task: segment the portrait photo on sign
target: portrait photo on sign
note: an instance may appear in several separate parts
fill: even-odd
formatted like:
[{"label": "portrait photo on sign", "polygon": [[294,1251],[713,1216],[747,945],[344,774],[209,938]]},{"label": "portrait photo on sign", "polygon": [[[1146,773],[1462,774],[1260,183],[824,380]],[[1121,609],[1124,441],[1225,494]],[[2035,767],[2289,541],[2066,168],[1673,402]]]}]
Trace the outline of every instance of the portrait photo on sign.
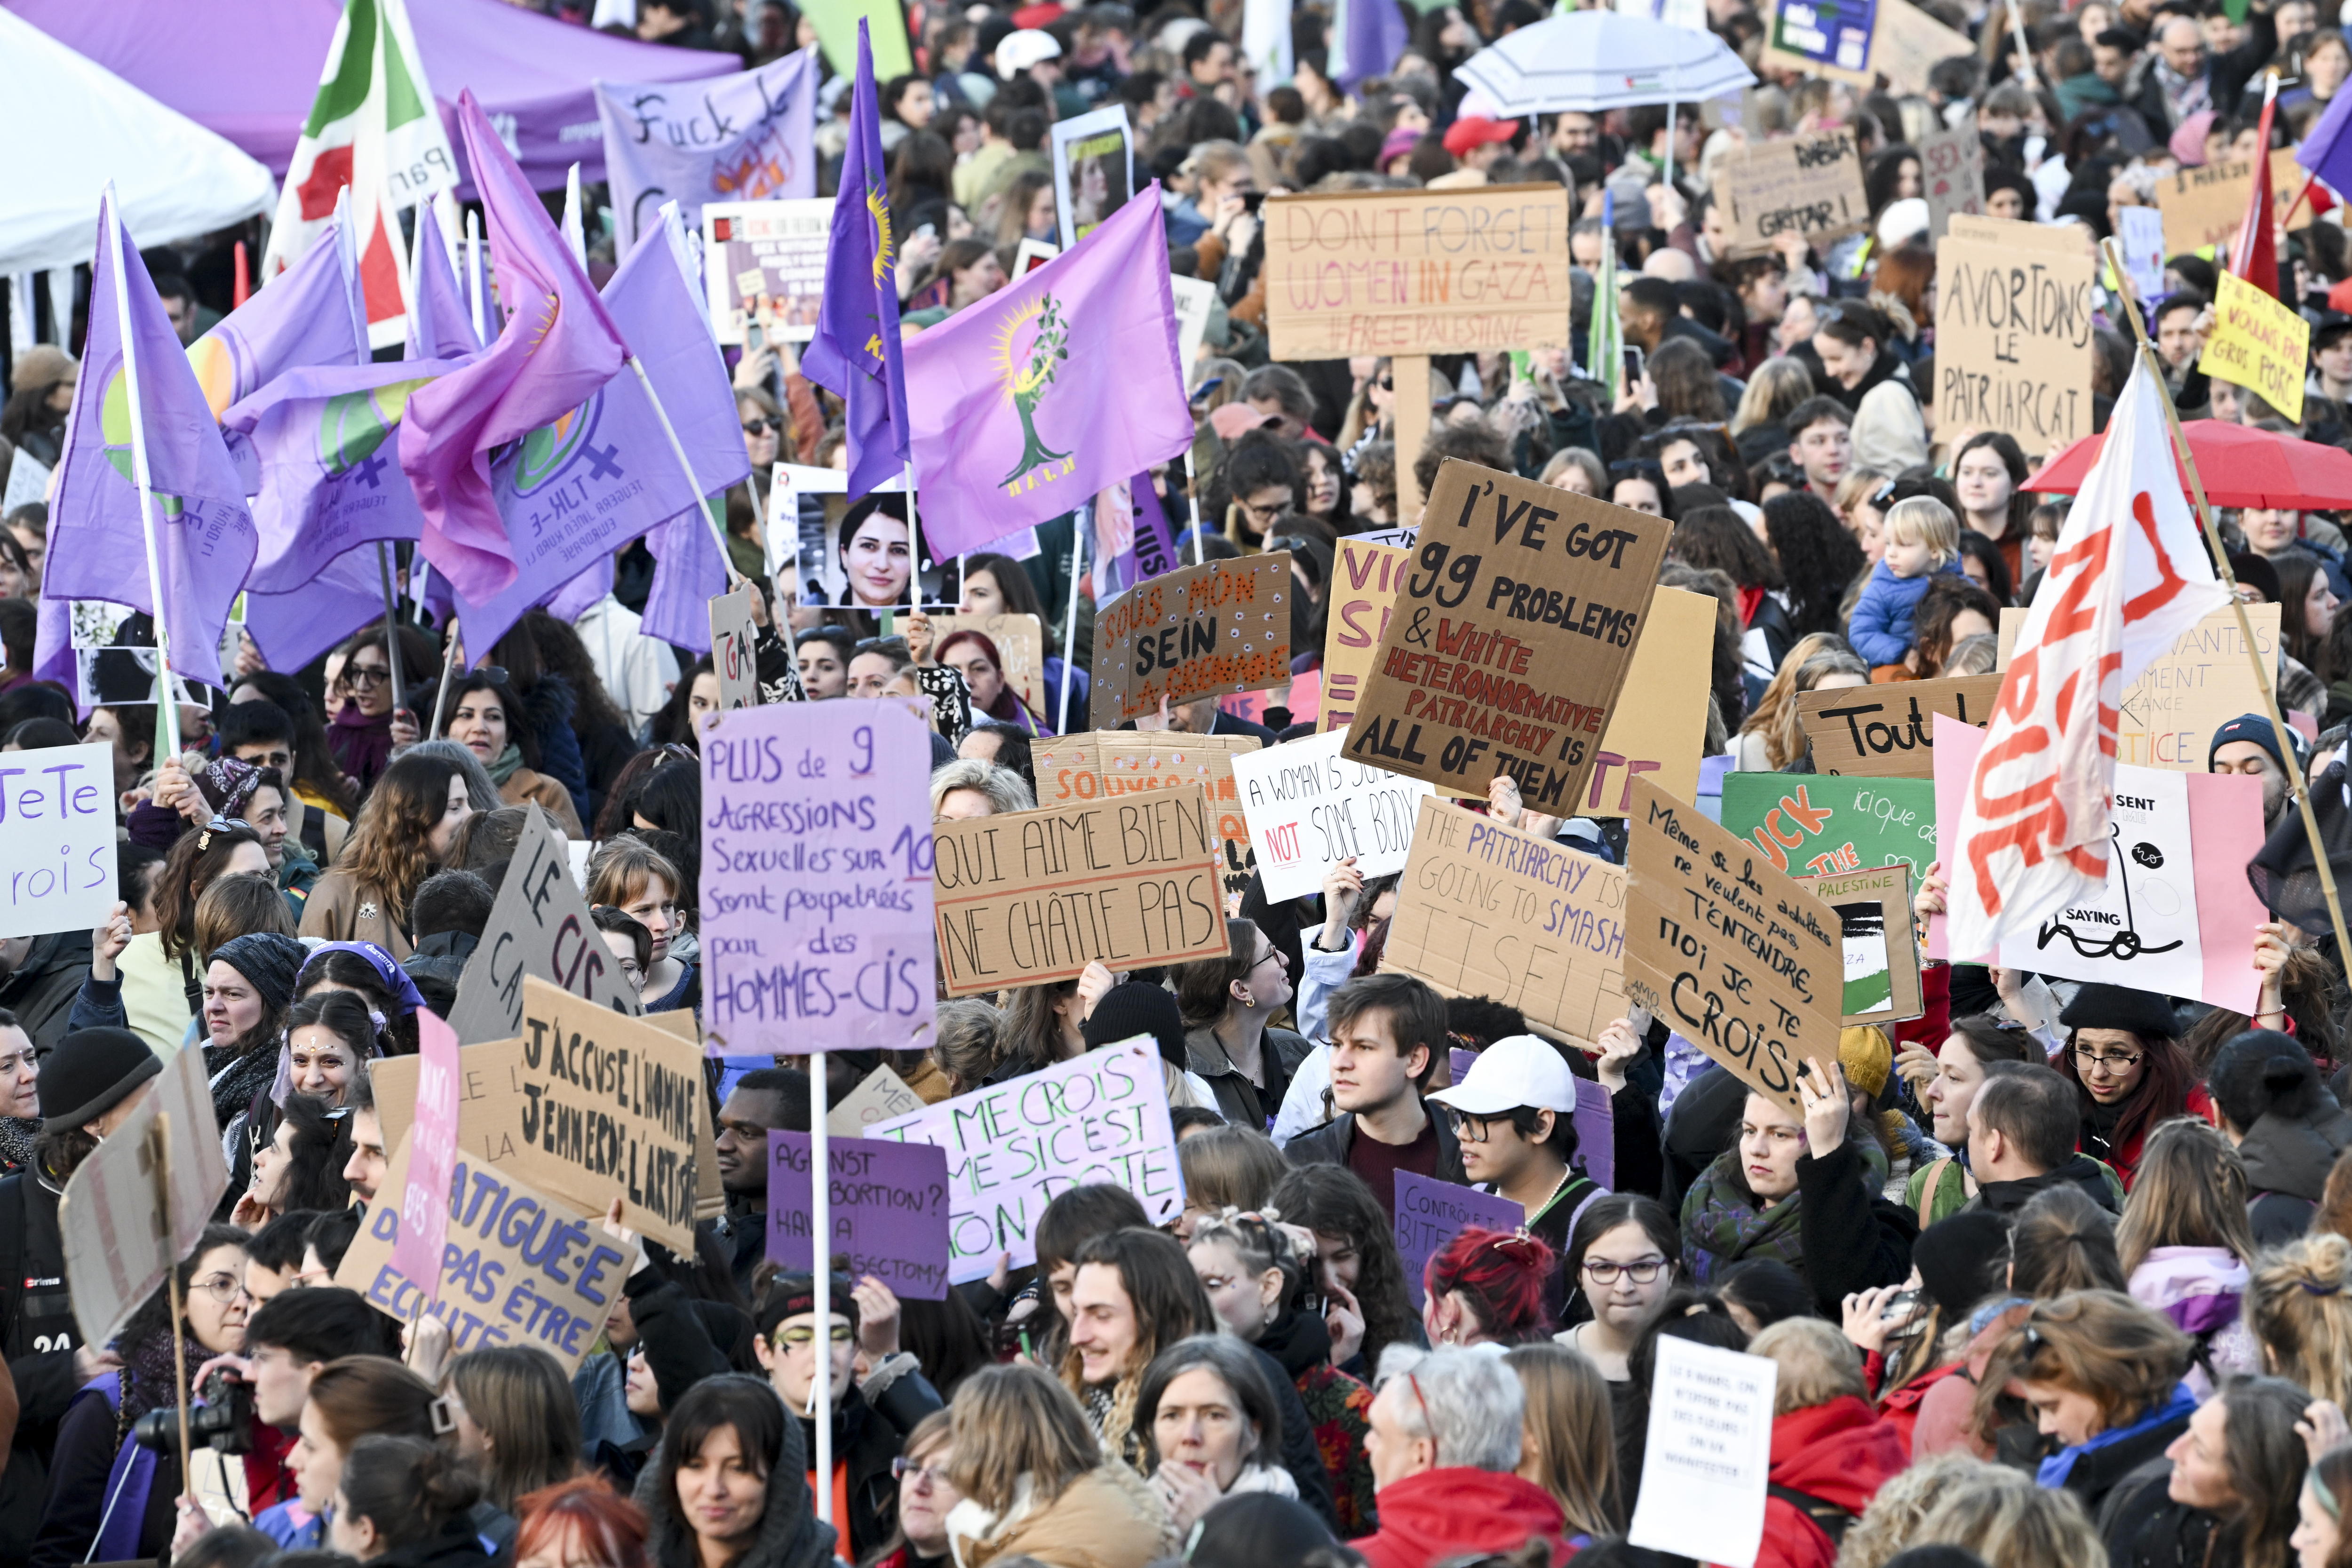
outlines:
[{"label": "portrait photo on sign", "polygon": [[1114,103],[1108,107],[1057,122],[1052,129],[1052,152],[1060,244],[1066,249],[1084,237],[1123,205],[1134,190],[1132,134],[1124,104]]},{"label": "portrait photo on sign", "polygon": [[[780,531],[792,517],[797,542],[797,570],[793,578],[801,605],[870,610],[955,609],[962,598],[961,559],[933,559],[925,538],[919,601],[911,594],[912,564],[905,496],[896,481],[851,505],[845,499],[846,474],[835,469],[780,464],[775,470],[779,487],[789,481],[789,497],[771,496],[769,527]],[[768,547],[772,560],[781,560],[785,546],[772,535]]]}]

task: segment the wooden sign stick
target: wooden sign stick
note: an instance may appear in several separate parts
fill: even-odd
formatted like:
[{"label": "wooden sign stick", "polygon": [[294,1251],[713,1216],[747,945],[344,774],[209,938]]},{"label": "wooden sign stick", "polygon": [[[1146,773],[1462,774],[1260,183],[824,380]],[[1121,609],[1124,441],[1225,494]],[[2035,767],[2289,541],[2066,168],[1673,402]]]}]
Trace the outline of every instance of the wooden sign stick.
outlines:
[{"label": "wooden sign stick", "polygon": [[[173,1328],[179,1446],[184,1485],[193,1492],[188,1378],[184,1332],[183,1329],[184,1307],[175,1260],[167,1268],[166,1276]],[[158,1229],[169,1240],[172,1237],[172,1200],[168,1143],[169,1114],[160,1112],[147,1132],[151,1171],[154,1182]]]},{"label": "wooden sign stick", "polygon": [[1414,476],[1414,467],[1428,437],[1432,405],[1430,358],[1426,355],[1398,355],[1391,358],[1392,411],[1395,431],[1395,468],[1398,486],[1400,524],[1407,514],[1416,516],[1426,500]]}]

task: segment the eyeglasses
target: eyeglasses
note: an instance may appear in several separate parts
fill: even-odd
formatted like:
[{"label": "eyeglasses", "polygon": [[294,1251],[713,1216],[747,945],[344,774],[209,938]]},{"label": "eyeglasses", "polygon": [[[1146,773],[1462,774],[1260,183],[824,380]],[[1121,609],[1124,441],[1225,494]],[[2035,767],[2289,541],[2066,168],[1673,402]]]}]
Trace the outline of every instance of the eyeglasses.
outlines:
[{"label": "eyeglasses", "polygon": [[1279,948],[1270,947],[1268,951],[1258,957],[1253,963],[1249,972],[1253,974],[1270,961],[1276,962],[1286,972],[1288,968],[1287,958]]},{"label": "eyeglasses", "polygon": [[761,436],[780,429],[780,425],[775,421],[762,417],[743,422],[741,427],[744,433],[751,436]]},{"label": "eyeglasses", "polygon": [[390,671],[387,666],[362,666],[352,664],[346,666],[342,673],[344,680],[354,687],[371,687],[390,681]]},{"label": "eyeglasses", "polygon": [[1286,502],[1282,501],[1263,505],[1244,501],[1238,501],[1239,509],[1245,514],[1255,519],[1268,520],[1280,516],[1288,510]]},{"label": "eyeglasses", "polygon": [[2085,1071],[2105,1069],[2119,1073],[2127,1072],[2137,1067],[2145,1058],[2139,1053],[2100,1054],[2086,1047],[2076,1047],[2072,1054],[2080,1068]]},{"label": "eyeglasses", "polygon": [[950,1479],[949,1466],[941,1464],[918,1466],[903,1456],[892,1459],[892,1476],[907,1486],[919,1486],[924,1489],[935,1489],[949,1484]]},{"label": "eyeglasses", "polygon": [[1392,375],[1384,375],[1380,378],[1377,384],[1381,391],[1391,393],[1394,389],[1394,380]]},{"label": "eyeglasses", "polygon": [[[804,1325],[780,1329],[772,1339],[774,1347],[781,1350],[804,1348],[812,1344],[815,1337],[814,1330]],[[830,1336],[832,1343],[838,1345],[852,1342],[853,1330],[846,1323],[837,1323],[833,1326]]]},{"label": "eyeglasses", "polygon": [[1654,1282],[1668,1265],[1664,1258],[1654,1257],[1627,1263],[1600,1258],[1586,1258],[1582,1265],[1582,1272],[1595,1283],[1605,1286],[1612,1284],[1622,1275],[1631,1279],[1634,1283],[1646,1285]]},{"label": "eyeglasses", "polygon": [[1489,1123],[1492,1119],[1452,1110],[1450,1119],[1458,1139],[1464,1142],[1482,1144],[1489,1141]]},{"label": "eyeglasses", "polygon": [[241,1279],[226,1272],[221,1272],[193,1282],[193,1288],[203,1291],[219,1303],[226,1306],[241,1297],[251,1299]]}]

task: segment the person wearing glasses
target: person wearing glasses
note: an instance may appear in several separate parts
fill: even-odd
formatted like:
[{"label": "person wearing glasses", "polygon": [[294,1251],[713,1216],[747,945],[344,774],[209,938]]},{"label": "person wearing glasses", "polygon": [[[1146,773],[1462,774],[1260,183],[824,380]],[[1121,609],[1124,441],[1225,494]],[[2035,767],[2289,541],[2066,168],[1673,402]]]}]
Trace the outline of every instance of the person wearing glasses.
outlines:
[{"label": "person wearing glasses", "polygon": [[1231,447],[1217,476],[1211,481],[1212,510],[1220,494],[1224,500],[1223,533],[1246,554],[1264,549],[1266,536],[1286,514],[1303,510],[1305,485],[1287,444],[1274,437],[1250,436]]},{"label": "person wearing glasses", "polygon": [[2147,1134],[2162,1121],[2186,1113],[2214,1121],[2213,1104],[2179,1039],[2179,1027],[2169,1003],[2162,995],[2107,984],[2084,984],[2060,1016],[2060,1023],[2070,1031],[2065,1049],[2053,1065],[2078,1087],[2079,1149],[2112,1167],[2129,1190]]},{"label": "person wearing glasses", "polygon": [[[171,1286],[160,1286],[132,1314],[115,1342],[120,1366],[93,1377],[74,1396],[60,1423],[50,1468],[48,1500],[28,1557],[39,1568],[64,1568],[74,1563],[162,1556],[169,1551],[177,1524],[171,1500],[188,1489],[176,1443],[152,1449],[127,1436],[141,1416],[173,1408],[184,1397],[175,1373],[174,1341],[184,1338],[185,1367],[192,1371],[212,1357],[241,1352],[250,1300],[244,1288],[245,1233],[230,1226],[205,1226],[190,1255],[174,1267],[182,1311],[174,1321]],[[106,1509],[107,1500],[121,1494],[148,1498],[149,1507]]]},{"label": "person wearing glasses", "polygon": [[[405,708],[396,713],[384,630],[380,623],[358,634],[340,649],[341,664],[329,682],[328,698],[333,714],[329,731],[330,749],[335,763],[364,795],[388,767],[395,745],[416,741],[414,714]],[[404,683],[412,688],[434,678],[439,662],[426,638],[404,626],[400,640]]]},{"label": "person wearing glasses", "polygon": [[1622,1405],[1632,1387],[1627,1362],[1638,1334],[1652,1308],[1674,1288],[1679,1272],[1680,1244],[1671,1212],[1656,1200],[1633,1193],[1596,1196],[1578,1215],[1566,1249],[1564,1271],[1571,1288],[1569,1305],[1559,1321],[1570,1324],[1554,1338],[1587,1355],[1611,1383],[1612,1404]]},{"label": "person wearing glasses", "polygon": [[[757,1314],[755,1351],[771,1384],[800,1426],[806,1453],[816,1453],[814,1406],[816,1355],[825,1352],[831,1361],[833,1490],[835,1525],[843,1531],[848,1557],[861,1560],[888,1543],[897,1527],[897,1462],[902,1452],[902,1431],[882,1409],[868,1404],[854,1373],[863,1312],[858,1289],[845,1275],[833,1277],[822,1352],[812,1275],[781,1273],[771,1281]],[[944,1405],[919,1372],[908,1366],[887,1384],[889,1408],[909,1426]],[[888,1323],[887,1350],[896,1352],[897,1323]],[[886,1293],[873,1298],[898,1306]]]},{"label": "person wearing glasses", "polygon": [[1231,942],[1228,954],[1179,965],[1174,977],[1191,1070],[1210,1085],[1219,1111],[1234,1125],[1262,1131],[1269,1125],[1310,1046],[1298,1033],[1271,1026],[1271,1020],[1288,1007],[1294,993],[1285,953],[1251,920],[1233,919],[1226,921]]},{"label": "person wearing glasses", "polygon": [[900,1457],[892,1463],[898,1483],[897,1510],[898,1527],[897,1539],[875,1562],[872,1568],[952,1568],[947,1530],[948,1514],[964,1500],[950,1479],[952,1450],[951,1415],[943,1409],[926,1416],[907,1435]]}]

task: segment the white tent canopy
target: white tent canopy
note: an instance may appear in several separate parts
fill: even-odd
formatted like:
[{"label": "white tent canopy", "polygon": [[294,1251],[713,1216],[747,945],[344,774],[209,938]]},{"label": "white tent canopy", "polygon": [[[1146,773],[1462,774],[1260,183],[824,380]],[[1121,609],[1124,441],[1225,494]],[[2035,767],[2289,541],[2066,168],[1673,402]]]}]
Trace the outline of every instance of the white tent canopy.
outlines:
[{"label": "white tent canopy", "polygon": [[95,247],[100,193],[110,180],[114,183],[125,226],[137,245],[156,246],[216,231],[275,207],[275,184],[266,167],[221,137],[163,104],[5,9],[0,9],[0,68],[11,83],[10,119],[19,129],[19,153],[0,192],[0,277],[87,263]]},{"label": "white tent canopy", "polygon": [[1706,100],[1755,84],[1753,72],[1715,36],[1638,15],[1589,9],[1555,16],[1517,30],[1479,51],[1456,69],[1456,79],[1468,85],[1478,107],[1501,119],[1572,110],[1592,112],[1630,106]]}]

